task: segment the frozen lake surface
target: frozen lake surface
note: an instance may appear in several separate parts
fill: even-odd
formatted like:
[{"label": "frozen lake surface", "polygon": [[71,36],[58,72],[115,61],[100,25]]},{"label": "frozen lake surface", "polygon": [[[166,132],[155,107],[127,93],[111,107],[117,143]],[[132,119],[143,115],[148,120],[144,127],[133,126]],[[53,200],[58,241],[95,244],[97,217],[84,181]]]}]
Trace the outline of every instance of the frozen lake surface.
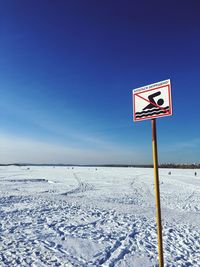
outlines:
[{"label": "frozen lake surface", "polygon": [[[157,237],[155,219],[155,203],[153,169],[137,168],[70,167],[20,167],[14,166],[4,167],[0,166],[0,266],[78,266],[141,267],[157,266]],[[165,266],[172,267],[200,266],[200,170],[160,169],[160,186],[162,213],[164,252]],[[196,170],[198,176],[193,176]],[[171,175],[167,174],[171,170]]]}]

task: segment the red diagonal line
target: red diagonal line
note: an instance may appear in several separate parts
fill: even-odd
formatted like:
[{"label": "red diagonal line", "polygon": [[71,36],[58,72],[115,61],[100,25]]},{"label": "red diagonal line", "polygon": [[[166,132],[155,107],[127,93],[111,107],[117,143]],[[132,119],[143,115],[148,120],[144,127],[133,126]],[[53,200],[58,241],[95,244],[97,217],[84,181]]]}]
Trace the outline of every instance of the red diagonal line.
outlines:
[{"label": "red diagonal line", "polygon": [[150,103],[156,107],[157,107],[167,113],[168,113],[170,112],[166,110],[161,107],[155,103],[152,102],[148,100],[137,94],[135,94],[135,95],[149,103]]}]

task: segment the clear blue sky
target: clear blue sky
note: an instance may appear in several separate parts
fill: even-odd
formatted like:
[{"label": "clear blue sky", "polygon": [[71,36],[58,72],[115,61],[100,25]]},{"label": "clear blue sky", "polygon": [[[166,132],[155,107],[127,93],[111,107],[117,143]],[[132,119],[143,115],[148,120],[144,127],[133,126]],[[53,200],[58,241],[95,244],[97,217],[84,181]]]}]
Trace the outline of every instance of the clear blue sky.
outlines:
[{"label": "clear blue sky", "polygon": [[200,85],[200,1],[193,1],[129,1],[125,0],[115,1],[103,0],[99,1],[65,0],[22,0],[18,1],[10,0],[0,2],[0,152],[0,162],[67,163],[152,163],[151,138],[151,122],[147,121],[134,123],[132,119],[132,89],[145,85],[170,78],[172,83],[173,116],[157,120],[159,155],[160,162],[200,162],[200,125],[199,121]]}]

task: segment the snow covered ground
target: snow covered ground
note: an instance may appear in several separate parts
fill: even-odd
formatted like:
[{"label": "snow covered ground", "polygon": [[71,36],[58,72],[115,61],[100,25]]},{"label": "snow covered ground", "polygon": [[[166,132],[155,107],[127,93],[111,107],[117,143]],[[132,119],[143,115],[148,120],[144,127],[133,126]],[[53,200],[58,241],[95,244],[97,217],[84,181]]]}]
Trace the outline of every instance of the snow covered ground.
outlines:
[{"label": "snow covered ground", "polygon": [[[22,167],[10,166],[8,167],[0,167],[0,266],[93,266],[140,267],[157,266],[157,237],[155,219],[155,206],[153,169],[137,168],[53,167]],[[160,169],[160,185],[162,212],[165,266],[200,266],[200,171],[196,170],[198,176],[194,176],[195,170],[178,170]],[[171,170],[171,175],[167,174]]]}]

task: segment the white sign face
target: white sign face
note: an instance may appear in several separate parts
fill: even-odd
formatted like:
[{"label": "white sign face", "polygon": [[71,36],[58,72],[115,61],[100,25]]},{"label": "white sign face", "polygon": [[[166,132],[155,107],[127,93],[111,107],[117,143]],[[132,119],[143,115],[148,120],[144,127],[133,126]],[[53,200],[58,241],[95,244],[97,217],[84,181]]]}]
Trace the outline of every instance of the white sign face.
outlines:
[{"label": "white sign face", "polygon": [[170,81],[171,80],[167,80],[163,81],[152,84],[138,88],[133,90],[133,117],[134,121],[138,121],[145,120],[162,117],[167,116],[171,116],[172,114],[171,88]]}]

